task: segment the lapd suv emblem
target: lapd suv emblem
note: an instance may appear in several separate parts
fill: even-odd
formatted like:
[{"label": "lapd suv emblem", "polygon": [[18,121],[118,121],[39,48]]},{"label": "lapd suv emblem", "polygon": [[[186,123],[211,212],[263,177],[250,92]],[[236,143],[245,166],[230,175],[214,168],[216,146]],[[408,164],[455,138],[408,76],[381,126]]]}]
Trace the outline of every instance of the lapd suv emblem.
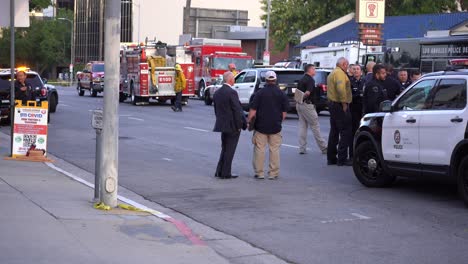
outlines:
[{"label": "lapd suv emblem", "polygon": [[394,139],[396,144],[400,144],[401,140],[401,135],[399,131],[400,130],[396,130],[394,134]]}]

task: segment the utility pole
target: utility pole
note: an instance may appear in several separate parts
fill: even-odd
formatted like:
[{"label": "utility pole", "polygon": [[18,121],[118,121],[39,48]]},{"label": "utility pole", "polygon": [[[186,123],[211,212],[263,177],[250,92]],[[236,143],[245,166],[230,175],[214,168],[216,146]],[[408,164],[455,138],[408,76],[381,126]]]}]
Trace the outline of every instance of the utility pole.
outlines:
[{"label": "utility pole", "polygon": [[189,34],[190,17],[191,7],[191,0],[186,0],[186,4],[184,18],[184,23],[183,34]]},{"label": "utility pole", "polygon": [[70,68],[69,66],[70,76],[69,80],[70,82],[70,87],[72,86],[73,80],[73,76],[74,58],[74,23],[72,20],[65,18],[57,18],[57,20],[67,21],[70,22],[71,26],[71,30],[70,32],[71,36],[70,41]]},{"label": "utility pole", "polygon": [[121,0],[106,0],[104,14],[105,21],[104,30],[104,44],[106,48],[104,53],[105,71],[104,86],[107,88],[104,94],[103,121],[101,154],[102,162],[99,167],[101,179],[100,189],[102,194],[100,196],[101,202],[111,207],[117,207],[118,175],[118,140],[119,122],[118,118],[119,94],[118,88],[120,71],[119,64],[120,34],[121,32]]},{"label": "utility pole", "polygon": [[269,52],[269,40],[270,24],[270,20],[271,4],[271,0],[268,0],[267,3],[267,21],[266,38],[266,46],[265,51]]},{"label": "utility pole", "polygon": [[263,56],[263,64],[265,65],[269,65],[270,63],[270,57],[269,42],[270,26],[270,22],[271,4],[271,0],[267,0],[267,18],[266,33],[266,37],[265,50]]},{"label": "utility pole", "polygon": [[13,143],[14,127],[15,93],[15,86],[14,82],[15,78],[15,9],[14,0],[10,0],[10,57],[11,77],[10,102],[10,111],[11,131],[10,135],[11,139],[11,149],[10,156],[13,157]]}]

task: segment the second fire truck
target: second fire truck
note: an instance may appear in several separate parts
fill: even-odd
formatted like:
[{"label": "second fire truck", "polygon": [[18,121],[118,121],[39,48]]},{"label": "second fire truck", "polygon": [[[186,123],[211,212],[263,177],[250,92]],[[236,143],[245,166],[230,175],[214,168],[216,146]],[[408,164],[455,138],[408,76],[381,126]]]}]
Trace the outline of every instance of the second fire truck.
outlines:
[{"label": "second fire truck", "polygon": [[[133,105],[148,104],[150,99],[155,99],[159,102],[174,101],[175,97],[174,89],[176,72],[174,67],[176,62],[176,58],[167,56],[167,49],[166,45],[158,43],[149,43],[145,45],[139,44],[122,44],[120,55],[120,102],[124,102],[129,97]],[[178,62],[181,66],[187,81],[187,87],[182,91],[183,99],[183,103],[187,103],[189,97],[195,95],[194,76],[194,64],[190,62]]]}]

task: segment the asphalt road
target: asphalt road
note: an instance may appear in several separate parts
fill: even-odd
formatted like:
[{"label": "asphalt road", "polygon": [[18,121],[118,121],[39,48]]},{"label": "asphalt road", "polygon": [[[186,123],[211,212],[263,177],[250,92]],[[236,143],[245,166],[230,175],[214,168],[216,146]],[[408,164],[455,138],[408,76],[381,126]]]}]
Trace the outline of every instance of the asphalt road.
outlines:
[{"label": "asphalt road", "polygon": [[[241,176],[233,180],[218,180],[213,177],[220,149],[220,134],[211,132],[214,124],[214,113],[211,106],[205,106],[202,101],[190,100],[183,113],[174,113],[168,105],[133,106],[129,103],[120,103],[119,183],[148,199],[178,211],[214,228],[235,236],[293,263],[464,263],[468,260],[468,211],[458,199],[455,187],[441,182],[429,182],[400,180],[390,189],[371,189],[364,187],[356,180],[350,167],[326,166],[326,156],[320,153],[309,130],[309,154],[299,156],[297,145],[297,118],[291,114],[284,124],[280,180],[274,181],[253,179],[251,133],[243,131],[232,169]],[[79,97],[73,88],[59,88],[60,102],[56,113],[52,114],[49,132],[49,152],[89,171],[94,172],[95,133],[91,127],[91,110],[102,107],[103,100],[102,96],[95,98],[89,96]],[[328,116],[324,115],[320,119],[322,133],[327,138],[329,126]],[[2,131],[7,132],[9,127],[1,127]]]}]

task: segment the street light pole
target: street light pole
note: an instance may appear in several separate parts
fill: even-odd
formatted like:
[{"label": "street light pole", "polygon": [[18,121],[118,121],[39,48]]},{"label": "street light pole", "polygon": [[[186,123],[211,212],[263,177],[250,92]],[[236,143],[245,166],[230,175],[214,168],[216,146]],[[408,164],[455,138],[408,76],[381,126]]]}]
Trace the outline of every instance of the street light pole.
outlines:
[{"label": "street light pole", "polygon": [[104,26],[104,41],[105,51],[104,55],[105,67],[104,87],[107,89],[104,93],[102,140],[101,152],[103,153],[101,163],[99,167],[101,179],[100,190],[100,198],[101,202],[111,207],[117,207],[118,175],[118,165],[119,141],[118,143],[119,127],[118,111],[119,103],[119,89],[112,89],[119,86],[119,72],[120,70],[119,63],[120,37],[121,33],[121,1],[105,1]]},{"label": "street light pole", "polygon": [[74,36],[73,32],[74,24],[72,20],[65,18],[56,18],[59,20],[66,21],[70,22],[71,26],[71,31],[70,46],[71,44],[70,50],[71,48],[70,55],[70,88],[72,85],[73,79],[73,75],[74,57]]},{"label": "street light pole", "polygon": [[268,0],[267,3],[267,24],[266,41],[266,46],[265,51],[269,52],[269,40],[270,24],[270,20],[271,4],[271,0]]},{"label": "street light pole", "polygon": [[11,157],[13,157],[13,142],[14,126],[15,92],[15,35],[15,9],[14,0],[10,0],[10,57],[11,73],[10,102],[10,115],[11,129],[10,133],[11,140],[10,144],[11,148]]},{"label": "street light pole", "polygon": [[267,0],[267,18],[266,33],[266,37],[265,50],[263,56],[263,64],[265,65],[269,65],[270,63],[269,40],[270,28],[270,21],[271,5],[271,1],[269,0]]}]

